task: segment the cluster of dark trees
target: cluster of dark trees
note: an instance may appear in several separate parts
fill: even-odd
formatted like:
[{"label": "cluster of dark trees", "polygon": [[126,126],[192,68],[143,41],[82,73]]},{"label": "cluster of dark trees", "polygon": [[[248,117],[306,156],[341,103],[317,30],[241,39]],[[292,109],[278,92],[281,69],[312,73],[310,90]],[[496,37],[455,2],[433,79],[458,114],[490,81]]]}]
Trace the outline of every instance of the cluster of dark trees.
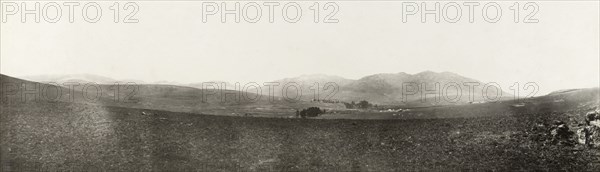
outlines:
[{"label": "cluster of dark trees", "polygon": [[318,107],[310,107],[306,109],[302,109],[301,111],[296,110],[296,116],[299,117],[303,118],[310,117],[316,117],[320,115],[321,114],[326,113],[326,111],[325,109],[321,109]]},{"label": "cluster of dark trees", "polygon": [[350,103],[344,102],[345,107],[348,109],[367,109],[372,107],[376,107],[378,105],[374,105],[365,100],[363,100],[356,103],[353,101]]},{"label": "cluster of dark trees", "polygon": [[340,103],[340,101],[338,100],[325,100],[313,99],[310,101],[315,102],[330,103]]}]

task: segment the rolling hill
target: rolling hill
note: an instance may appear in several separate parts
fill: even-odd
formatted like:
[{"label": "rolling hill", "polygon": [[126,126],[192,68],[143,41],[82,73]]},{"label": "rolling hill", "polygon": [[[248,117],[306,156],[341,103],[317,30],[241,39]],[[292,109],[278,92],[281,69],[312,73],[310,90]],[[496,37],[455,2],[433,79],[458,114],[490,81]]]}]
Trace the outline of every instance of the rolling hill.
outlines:
[{"label": "rolling hill", "polygon": [[[221,115],[241,115],[250,114],[254,116],[259,116],[288,115],[296,109],[300,109],[312,106],[318,106],[332,108],[342,108],[342,105],[336,104],[326,104],[322,105],[316,102],[298,101],[289,101],[279,97],[272,97],[250,93],[231,90],[225,90],[201,89],[184,86],[152,84],[133,84],[122,83],[119,85],[113,85],[101,84],[95,85],[84,82],[77,86],[73,87],[61,85],[58,87],[54,85],[24,80],[4,75],[0,75],[0,82],[3,86],[1,92],[3,103],[20,103],[34,101],[66,102],[92,104],[108,106],[162,110],[177,112],[182,112],[199,113]],[[24,84],[29,91],[23,92],[22,85]],[[24,93],[36,93],[34,94],[26,94],[25,99],[22,100]]]}]

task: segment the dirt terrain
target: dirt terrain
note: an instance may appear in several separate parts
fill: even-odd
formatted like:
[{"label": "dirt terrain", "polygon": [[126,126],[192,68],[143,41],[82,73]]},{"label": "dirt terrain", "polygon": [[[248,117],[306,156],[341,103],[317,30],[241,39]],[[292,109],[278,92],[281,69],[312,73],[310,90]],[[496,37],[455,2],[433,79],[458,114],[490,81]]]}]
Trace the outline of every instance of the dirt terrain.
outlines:
[{"label": "dirt terrain", "polygon": [[583,147],[571,147],[549,144],[543,139],[547,133],[543,130],[537,132],[534,126],[539,122],[549,122],[556,119],[569,120],[569,115],[576,116],[586,110],[574,110],[552,113],[519,113],[501,116],[440,119],[369,120],[347,120],[291,119],[219,116],[93,105],[61,102],[49,103],[38,103],[2,105],[1,130],[2,162],[7,171],[40,169],[63,170],[164,170],[220,171],[247,170],[305,171],[322,170],[348,171],[431,170],[547,170],[566,169],[575,171],[594,168],[595,155]]},{"label": "dirt terrain", "polygon": [[[600,170],[598,148],[589,148],[579,145],[562,145],[553,143],[549,126],[556,120],[563,121],[570,126],[581,124],[585,113],[599,107],[598,88],[573,90],[525,100],[455,106],[427,107],[404,112],[402,116],[385,113],[370,113],[366,112],[350,113],[358,119],[310,119],[287,118],[287,110],[280,112],[282,116],[261,117],[257,116],[227,116],[196,112],[175,112],[157,109],[115,106],[111,104],[78,102],[46,101],[0,103],[0,161],[4,171],[40,170],[61,171],[103,170],[120,171],[142,170],[165,171],[270,171],[405,171],[424,170],[431,171],[486,170],[497,171],[530,170],[543,171],[547,170],[594,171]],[[238,113],[243,113],[244,108],[240,108]],[[331,116],[351,114],[342,114],[330,114]]]}]

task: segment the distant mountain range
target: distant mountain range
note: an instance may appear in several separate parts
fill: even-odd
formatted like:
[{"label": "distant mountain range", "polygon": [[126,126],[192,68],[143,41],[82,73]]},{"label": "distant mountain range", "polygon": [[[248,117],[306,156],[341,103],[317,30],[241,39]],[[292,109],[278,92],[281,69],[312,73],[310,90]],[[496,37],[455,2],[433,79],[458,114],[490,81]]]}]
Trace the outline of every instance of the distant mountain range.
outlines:
[{"label": "distant mountain range", "polygon": [[21,79],[38,82],[47,83],[51,82],[58,83],[76,82],[77,83],[87,83],[108,84],[113,84],[117,82],[123,83],[132,82],[139,84],[145,84],[145,82],[140,80],[118,80],[108,77],[98,75],[90,74],[69,74],[67,75],[36,75],[26,76],[20,77]]},{"label": "distant mountain range", "polygon": [[[324,100],[333,100],[347,102],[366,100],[376,104],[430,105],[459,104],[478,102],[494,99],[498,93],[492,86],[487,91],[487,100],[484,91],[484,84],[480,81],[449,72],[439,72],[426,71],[415,74],[408,74],[403,72],[397,73],[383,73],[366,76],[356,80],[336,76],[320,74],[305,75],[272,81],[280,84],[274,90],[274,95],[282,98],[284,94],[283,87],[287,85],[301,86],[302,93],[301,100],[311,100],[315,99]],[[100,84],[112,84],[116,82],[132,82],[140,84],[175,85],[202,89],[202,82],[185,84],[175,82],[165,81],[150,83],[137,80],[118,80],[102,76],[87,74],[79,74],[75,75],[50,75],[28,76],[22,78],[24,79],[43,83],[52,82],[60,83],[71,82],[78,82],[82,83],[93,82]],[[269,94],[268,88],[263,86],[259,92],[253,88],[246,90],[241,90],[253,93]],[[217,84],[225,83],[226,89],[231,90],[237,89],[233,83],[217,81],[208,81]],[[297,92],[294,86],[290,86],[287,91],[288,97],[294,98]],[[497,100],[502,100],[513,97],[509,93],[501,92],[502,97]],[[431,90],[424,93],[435,93],[438,95],[427,94],[424,100],[422,96],[423,90]],[[473,91],[466,84],[474,84]],[[319,89],[317,97],[316,92],[317,85]],[[247,83],[241,83],[242,88]],[[437,96],[438,100],[433,99]],[[261,85],[264,83],[257,83]]]},{"label": "distant mountain range", "polygon": [[[496,94],[500,94],[492,86],[487,89],[487,100],[483,93],[485,83],[450,72],[443,72],[439,73],[430,71],[425,71],[417,74],[397,73],[388,73],[376,74],[363,77],[357,80],[346,79],[338,76],[318,75],[306,75],[298,77],[279,80],[275,81],[284,85],[288,83],[296,83],[302,86],[303,94],[308,96],[305,98],[313,98],[315,83],[319,83],[320,91],[320,99],[326,98],[327,94],[332,92],[324,89],[326,83],[333,82],[338,86],[338,90],[332,98],[347,102],[354,101],[365,100],[379,104],[438,105],[447,104],[477,102],[485,101],[491,99],[495,99]],[[425,98],[422,97],[423,90],[433,90],[424,92],[438,94],[439,101],[434,100],[435,95],[427,94]],[[513,96],[503,91],[499,100],[503,100]],[[474,84],[472,92],[466,84]],[[469,99],[469,95],[474,95],[470,98]],[[307,95],[305,91],[309,91]]]},{"label": "distant mountain range", "polygon": [[[262,90],[263,97],[250,91],[244,92],[233,90],[224,90],[220,92],[216,90],[209,90],[187,86],[155,84],[120,85],[116,87],[111,79],[104,77],[87,77],[83,79],[102,79],[94,81],[99,84],[101,80],[110,84],[100,84],[85,89],[83,84],[73,90],[66,86],[59,92],[55,87],[43,82],[29,81],[0,74],[0,103],[21,103],[25,101],[37,100],[55,102],[70,102],[106,106],[111,106],[144,109],[166,110],[173,112],[184,112],[223,115],[238,115],[246,113],[265,116],[293,114],[296,110],[309,107],[318,107],[329,109],[347,110],[347,107],[342,103],[363,100],[380,105],[389,105],[383,107],[422,108],[447,107],[443,105],[482,104],[486,107],[493,107],[517,104],[521,106],[539,99],[552,103],[570,102],[567,106],[588,107],[597,106],[598,88],[560,90],[544,96],[514,101],[504,101],[496,103],[482,103],[486,100],[475,94],[476,102],[471,102],[467,99],[452,103],[446,101],[434,102],[432,97],[428,97],[426,101],[421,101],[418,94],[402,101],[401,95],[402,85],[408,82],[420,83],[437,82],[441,85],[454,82],[458,83],[467,82],[484,84],[478,81],[447,72],[438,73],[432,72],[422,72],[414,75],[403,73],[370,75],[357,80],[347,79],[335,76],[321,75],[307,75],[291,78],[287,78],[275,81],[280,83],[280,87],[289,83],[296,82],[303,90],[303,99],[299,101],[288,101],[279,95],[283,92],[278,91],[273,99],[264,95],[268,91]],[[331,81],[337,82],[339,92],[332,97],[338,101],[317,101],[311,100],[312,93],[308,91],[315,83],[319,83],[320,87]],[[448,95],[457,95],[462,93],[465,98],[467,90],[453,91],[448,91]],[[71,78],[51,82],[70,81],[82,81],[82,78]],[[482,87],[476,87],[475,93],[480,92]],[[484,110],[469,112],[470,113],[484,113]],[[99,96],[96,90],[102,90]],[[463,114],[463,112],[456,112],[455,114]],[[506,95],[503,100],[509,99]],[[428,89],[433,88],[430,84]],[[326,95],[327,91],[321,94]]]}]

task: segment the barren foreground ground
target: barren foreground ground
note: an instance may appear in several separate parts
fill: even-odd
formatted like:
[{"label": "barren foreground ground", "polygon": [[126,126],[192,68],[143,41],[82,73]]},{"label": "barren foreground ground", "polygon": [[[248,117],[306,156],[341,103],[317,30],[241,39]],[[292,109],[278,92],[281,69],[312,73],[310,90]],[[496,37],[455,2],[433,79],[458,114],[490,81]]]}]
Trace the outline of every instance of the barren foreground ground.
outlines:
[{"label": "barren foreground ground", "polygon": [[364,120],[334,119],[294,119],[218,116],[72,103],[39,103],[1,104],[1,159],[3,171],[22,170],[116,170],[120,171],[141,170],[241,171],[332,171],[345,171],[468,170],[484,169],[489,170],[594,170],[598,159],[595,151],[578,146],[565,146],[553,145],[548,142],[547,129],[534,127],[541,123],[549,123],[556,119],[573,123],[585,109],[579,110],[575,107],[559,111],[552,106],[546,107],[539,113],[531,113],[526,110],[514,110],[508,115],[442,119]]}]

